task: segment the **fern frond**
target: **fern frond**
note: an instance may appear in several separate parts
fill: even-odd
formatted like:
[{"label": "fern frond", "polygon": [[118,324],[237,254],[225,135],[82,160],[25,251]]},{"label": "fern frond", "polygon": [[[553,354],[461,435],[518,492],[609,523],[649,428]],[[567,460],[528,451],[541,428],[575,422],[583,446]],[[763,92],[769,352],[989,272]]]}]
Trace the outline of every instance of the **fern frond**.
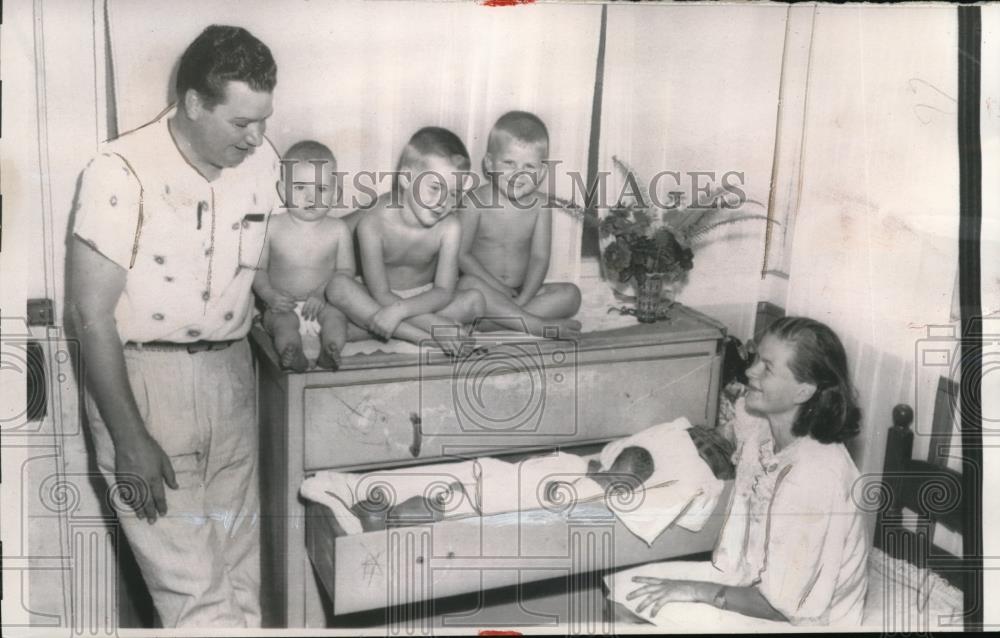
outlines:
[{"label": "fern frond", "polygon": [[[632,167],[616,156],[612,156],[612,160],[616,168],[620,171],[627,182],[630,174],[632,178],[632,183],[636,185],[641,202],[640,203],[643,207],[648,207],[652,205],[652,200],[649,192],[643,181]],[[625,189],[623,183],[623,192]]]},{"label": "fern frond", "polygon": [[705,218],[716,212],[716,209],[679,209],[664,214],[664,223],[670,227],[677,234],[683,237],[687,235],[688,229],[695,228],[702,223]]},{"label": "fern frond", "polygon": [[697,239],[722,226],[757,219],[773,224],[780,224],[775,220],[769,218],[765,215],[757,214],[741,214],[737,215],[731,215],[724,219],[704,223],[696,227],[689,227],[685,234],[685,239],[690,242]]},{"label": "fern frond", "polygon": [[561,209],[571,212],[583,212],[583,207],[576,203],[557,196],[552,196],[549,201],[549,204],[555,204]]}]

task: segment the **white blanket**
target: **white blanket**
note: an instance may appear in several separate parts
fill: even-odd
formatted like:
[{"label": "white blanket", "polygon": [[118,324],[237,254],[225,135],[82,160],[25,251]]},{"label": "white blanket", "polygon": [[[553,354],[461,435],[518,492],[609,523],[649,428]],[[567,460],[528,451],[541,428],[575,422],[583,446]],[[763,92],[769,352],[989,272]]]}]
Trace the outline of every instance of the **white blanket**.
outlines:
[{"label": "white blanket", "polygon": [[[382,486],[393,494],[392,502],[397,504],[413,496],[428,496],[428,490],[458,481],[462,483],[467,497],[451,504],[445,511],[446,517],[495,514],[546,509],[557,512],[565,510],[568,505],[601,499],[626,527],[650,546],[673,522],[692,531],[700,530],[714,510],[725,483],[716,478],[697,452],[686,431],[691,426],[686,418],[655,426],[606,445],[599,456],[584,457],[558,452],[513,463],[487,457],[457,463],[441,464],[374,472],[363,475],[328,471],[318,473],[304,482],[300,491],[304,498],[328,505],[347,534],[361,532],[360,522],[349,508],[365,498],[373,487]],[[645,447],[653,457],[655,468],[653,475],[633,497],[618,498],[613,494],[606,496],[601,485],[587,477],[587,462],[597,457],[607,469],[623,448],[633,445]],[[563,483],[559,487],[548,489],[550,482]]]},{"label": "white blanket", "polygon": [[475,460],[460,462],[375,471],[364,474],[328,471],[322,471],[305,480],[300,487],[300,493],[304,498],[325,505],[331,510],[346,534],[354,534],[363,532],[360,519],[349,509],[359,502],[365,500],[380,501],[387,498],[386,508],[397,505],[414,496],[432,497],[443,492],[454,482],[460,482],[466,494],[451,492],[454,497],[443,505],[445,519],[479,514],[473,501],[477,492]]}]

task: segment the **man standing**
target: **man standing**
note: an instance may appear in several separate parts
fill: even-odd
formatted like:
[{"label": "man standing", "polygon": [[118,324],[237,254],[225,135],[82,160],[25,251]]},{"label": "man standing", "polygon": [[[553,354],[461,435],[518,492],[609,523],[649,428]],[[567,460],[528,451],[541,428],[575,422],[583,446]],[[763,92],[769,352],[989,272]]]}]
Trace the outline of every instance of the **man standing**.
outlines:
[{"label": "man standing", "polygon": [[131,545],[164,626],[260,627],[257,447],[255,383],[247,335],[252,319],[251,285],[275,198],[279,167],[277,155],[264,136],[265,122],[271,115],[277,67],[267,46],[241,27],[210,26],[191,43],[180,59],[176,83],[177,103],[153,121],[110,142],[82,173],[70,253],[70,315],[81,343],[89,419],[98,463],[120,504],[118,518]]}]

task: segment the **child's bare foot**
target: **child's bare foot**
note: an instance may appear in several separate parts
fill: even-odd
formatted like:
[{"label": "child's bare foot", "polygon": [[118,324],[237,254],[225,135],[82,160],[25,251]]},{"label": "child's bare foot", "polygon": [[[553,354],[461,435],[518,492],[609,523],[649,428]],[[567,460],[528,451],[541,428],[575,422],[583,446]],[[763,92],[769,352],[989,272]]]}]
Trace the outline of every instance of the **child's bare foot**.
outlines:
[{"label": "child's bare foot", "polygon": [[317,359],[316,364],[318,367],[331,370],[338,370],[341,363],[341,354],[340,349],[336,343],[330,342],[323,346]]},{"label": "child's bare foot", "polygon": [[282,369],[290,369],[296,372],[303,372],[308,369],[309,363],[301,347],[294,344],[289,344],[280,354],[280,362]]},{"label": "child's bare foot", "polygon": [[464,339],[458,334],[450,334],[450,331],[441,331],[446,334],[434,334],[433,339],[446,355],[453,357],[457,357],[460,353],[462,349]]}]

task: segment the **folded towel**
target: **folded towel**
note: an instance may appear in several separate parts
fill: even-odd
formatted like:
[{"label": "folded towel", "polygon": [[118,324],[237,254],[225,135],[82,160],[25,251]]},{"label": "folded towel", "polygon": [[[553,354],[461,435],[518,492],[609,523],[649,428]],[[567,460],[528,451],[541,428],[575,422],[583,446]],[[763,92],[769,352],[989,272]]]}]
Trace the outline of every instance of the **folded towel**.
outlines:
[{"label": "folded towel", "polygon": [[[479,507],[483,515],[518,511],[523,512],[542,508],[557,511],[570,504],[602,499],[625,527],[650,546],[673,522],[692,531],[700,530],[714,511],[724,485],[701,458],[687,431],[691,423],[682,418],[676,421],[651,427],[636,434],[607,444],[597,458],[604,469],[609,469],[618,455],[625,447],[638,446],[647,449],[654,460],[655,471],[637,492],[613,490],[607,494],[602,486],[587,476],[587,463],[590,458],[558,453],[527,459],[519,463],[511,463],[489,458],[479,458]],[[552,482],[561,482],[564,486],[552,486]]]},{"label": "folded towel", "polygon": [[674,421],[649,427],[633,435],[610,442],[601,450],[600,459],[602,470],[610,469],[616,458],[625,448],[633,446],[645,448],[654,460],[654,472],[645,483],[643,493],[632,499],[623,499],[621,506],[616,506],[613,498],[610,503],[612,510],[626,527],[649,545],[673,523],[695,532],[702,528],[714,510],[724,486],[700,456],[686,429],[692,426],[686,418],[682,417]]},{"label": "folded towel", "polygon": [[444,498],[444,519],[478,514],[473,502],[477,491],[475,460],[468,461],[377,471],[361,474],[322,471],[307,479],[300,485],[300,494],[305,498],[324,505],[331,509],[338,522],[347,534],[361,533],[362,529],[360,519],[349,509],[360,501],[369,500],[389,508],[416,496],[431,498],[441,495],[447,491],[452,483],[460,482],[465,493],[451,492],[452,498]]}]

